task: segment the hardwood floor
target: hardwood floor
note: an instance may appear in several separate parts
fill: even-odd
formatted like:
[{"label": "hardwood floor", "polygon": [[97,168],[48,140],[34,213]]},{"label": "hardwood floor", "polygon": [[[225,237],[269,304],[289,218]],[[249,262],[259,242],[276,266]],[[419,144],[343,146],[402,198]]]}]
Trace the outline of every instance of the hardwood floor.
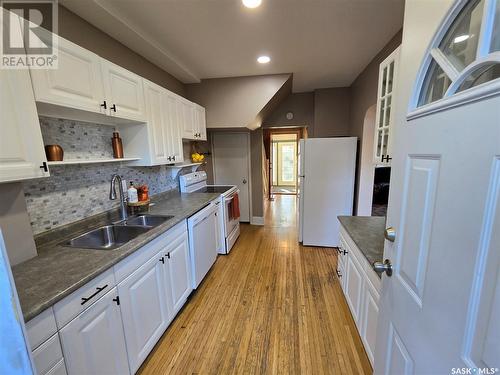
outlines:
[{"label": "hardwood floor", "polygon": [[139,370],[140,374],[361,374],[373,372],[342,293],[336,274],[336,255],[333,249],[304,247],[297,243],[295,196],[276,196],[275,202],[269,202],[266,212],[266,227],[242,225],[242,233],[236,245],[228,256],[220,256],[205,280],[182,310]]}]

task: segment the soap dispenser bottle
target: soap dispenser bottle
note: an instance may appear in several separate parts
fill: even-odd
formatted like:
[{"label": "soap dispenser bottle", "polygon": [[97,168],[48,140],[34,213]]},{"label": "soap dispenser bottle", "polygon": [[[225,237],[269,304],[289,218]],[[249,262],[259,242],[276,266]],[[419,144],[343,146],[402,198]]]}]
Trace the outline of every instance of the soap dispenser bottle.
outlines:
[{"label": "soap dispenser bottle", "polygon": [[136,188],[134,187],[133,182],[130,182],[130,186],[128,190],[127,189],[128,202],[131,203],[137,203],[138,201],[138,193]]}]

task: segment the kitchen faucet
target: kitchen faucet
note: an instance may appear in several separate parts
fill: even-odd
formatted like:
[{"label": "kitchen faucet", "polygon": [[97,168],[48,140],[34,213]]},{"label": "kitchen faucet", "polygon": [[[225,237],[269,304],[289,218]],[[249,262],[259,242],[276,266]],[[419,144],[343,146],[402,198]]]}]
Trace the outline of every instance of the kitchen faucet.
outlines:
[{"label": "kitchen faucet", "polygon": [[116,181],[118,181],[119,185],[120,208],[120,216],[121,220],[125,220],[128,217],[126,205],[126,198],[123,192],[122,179],[118,174],[114,174],[111,179],[110,194],[110,200],[116,200],[117,196],[116,195]]}]

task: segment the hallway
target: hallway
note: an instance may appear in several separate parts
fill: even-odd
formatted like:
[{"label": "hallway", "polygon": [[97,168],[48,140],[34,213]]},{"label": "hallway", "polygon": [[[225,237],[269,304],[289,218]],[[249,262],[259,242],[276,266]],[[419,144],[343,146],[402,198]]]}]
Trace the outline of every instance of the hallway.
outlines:
[{"label": "hallway", "polygon": [[340,287],[336,274],[336,256],[333,249],[302,247],[297,242],[296,196],[276,196],[275,201],[267,202],[265,227],[242,225],[241,236],[229,256],[220,256],[209,274],[164,335],[138,372],[142,374],[225,374],[231,373],[266,374],[368,374],[372,371]]}]

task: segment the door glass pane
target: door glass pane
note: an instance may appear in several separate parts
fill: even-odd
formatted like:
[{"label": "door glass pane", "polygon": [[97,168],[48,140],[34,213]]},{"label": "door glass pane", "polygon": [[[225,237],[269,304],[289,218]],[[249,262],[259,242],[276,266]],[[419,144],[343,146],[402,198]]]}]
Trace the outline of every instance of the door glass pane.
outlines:
[{"label": "door glass pane", "polygon": [[389,96],[387,98],[387,103],[385,117],[385,125],[386,127],[389,126],[391,113],[391,102],[392,98],[393,97]]},{"label": "door glass pane", "polygon": [[295,183],[295,142],[291,143],[283,143],[281,151],[282,155],[281,171],[281,175],[283,184],[294,185]]},{"label": "door glass pane", "polygon": [[377,144],[377,154],[376,152],[377,157],[379,157],[381,156],[382,144],[383,131],[381,130],[378,131]]},{"label": "door glass pane", "polygon": [[493,52],[500,51],[500,1],[497,1],[496,5],[496,9],[494,18],[494,22],[492,38],[491,45],[491,52]]},{"label": "door glass pane", "polygon": [[390,64],[389,68],[388,77],[387,90],[387,94],[392,93],[393,84],[394,72],[394,61]]},{"label": "door glass pane", "polygon": [[388,151],[388,137],[389,135],[387,129],[384,133],[383,138],[383,144],[382,151],[382,155],[387,155]]},{"label": "door glass pane", "polygon": [[419,99],[419,106],[427,104],[443,98],[444,94],[452,82],[436,62],[432,60],[426,76],[420,98]]},{"label": "door glass pane", "polygon": [[386,92],[387,73],[387,67],[385,67],[383,71],[383,77],[381,91],[380,95],[381,97],[385,96]]},{"label": "door glass pane", "polygon": [[459,72],[475,60],[481,26],[483,8],[484,4],[484,0],[476,0],[469,3],[460,13],[451,26],[439,47],[446,56],[456,68]]},{"label": "door glass pane", "polygon": [[500,63],[491,64],[478,69],[471,74],[460,86],[457,91],[458,92],[471,88],[495,79],[500,78]]},{"label": "door glass pane", "polygon": [[382,99],[380,106],[380,111],[378,125],[379,128],[383,127],[384,122],[385,104],[385,99]]}]

